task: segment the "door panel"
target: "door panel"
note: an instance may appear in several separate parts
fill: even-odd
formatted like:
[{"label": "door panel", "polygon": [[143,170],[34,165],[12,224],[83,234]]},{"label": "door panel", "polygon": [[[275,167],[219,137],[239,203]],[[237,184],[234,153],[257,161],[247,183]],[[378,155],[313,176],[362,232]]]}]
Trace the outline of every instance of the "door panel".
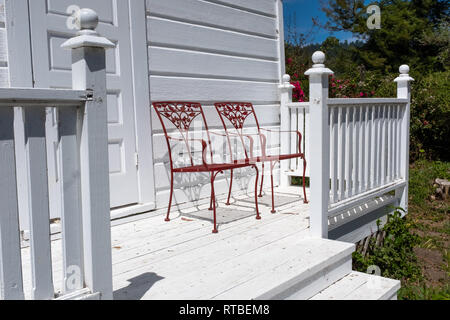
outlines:
[{"label": "door panel", "polygon": [[[31,35],[34,81],[34,87],[71,88],[71,52],[60,47],[63,42],[75,35],[76,30],[69,30],[65,24],[69,16],[66,11],[69,6],[76,5],[81,8],[88,7],[96,10],[99,15],[100,21],[97,31],[115,43],[118,47],[107,51],[108,124],[109,134],[110,178],[111,192],[111,207],[125,206],[139,202],[137,171],[135,160],[136,147],[132,67],[129,12],[128,1],[100,0],[31,0],[30,5]],[[55,150],[49,150],[49,164],[50,188],[58,190],[57,172],[53,168]],[[49,135],[52,139],[56,139],[56,124],[53,119],[48,122],[54,123],[53,129],[49,127]],[[50,199],[53,204],[58,199]],[[49,140],[49,147],[54,144]]]}]

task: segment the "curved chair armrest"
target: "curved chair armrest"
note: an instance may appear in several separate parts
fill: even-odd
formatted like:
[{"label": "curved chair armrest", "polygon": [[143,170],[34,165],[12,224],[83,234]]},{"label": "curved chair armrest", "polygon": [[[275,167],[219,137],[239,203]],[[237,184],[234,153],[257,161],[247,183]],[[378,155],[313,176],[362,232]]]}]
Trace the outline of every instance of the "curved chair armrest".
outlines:
[{"label": "curved chair armrest", "polygon": [[302,139],[302,135],[299,131],[295,130],[274,130],[261,128],[260,130],[269,132],[280,133],[296,133],[299,139],[298,150],[299,148],[299,154],[303,153],[302,152],[301,145]]}]

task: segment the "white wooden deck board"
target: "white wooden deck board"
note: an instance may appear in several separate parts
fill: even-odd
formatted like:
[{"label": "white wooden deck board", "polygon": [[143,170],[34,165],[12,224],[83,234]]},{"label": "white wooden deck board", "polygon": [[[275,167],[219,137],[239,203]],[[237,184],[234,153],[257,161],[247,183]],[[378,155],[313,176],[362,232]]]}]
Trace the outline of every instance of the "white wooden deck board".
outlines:
[{"label": "white wooden deck board", "polygon": [[396,296],[397,291],[400,289],[400,281],[375,276],[357,272],[353,272],[348,275],[312,298],[311,300],[385,300],[389,300]]}]

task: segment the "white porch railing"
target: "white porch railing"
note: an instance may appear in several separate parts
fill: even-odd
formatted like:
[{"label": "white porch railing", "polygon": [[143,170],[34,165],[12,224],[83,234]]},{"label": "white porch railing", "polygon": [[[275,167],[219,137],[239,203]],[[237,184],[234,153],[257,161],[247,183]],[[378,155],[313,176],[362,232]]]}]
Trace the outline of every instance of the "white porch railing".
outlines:
[{"label": "white porch railing", "polygon": [[[27,168],[27,184],[29,204],[31,268],[32,290],[31,299],[79,298],[112,299],[112,270],[110,228],[107,111],[106,88],[105,49],[115,46],[94,31],[98,23],[98,16],[91,10],[83,9],[79,14],[81,29],[78,36],[67,41],[63,46],[73,51],[73,90],[35,89],[0,89],[0,299],[24,299],[24,292],[18,206],[16,171],[22,167]],[[54,290],[50,233],[49,208],[45,126],[46,107],[55,107],[60,115],[58,125],[62,188],[62,238],[63,272],[64,276],[61,293],[57,295]],[[23,112],[25,141],[14,138],[14,107],[20,107]],[[14,149],[22,144],[26,147],[26,166],[17,166]]]},{"label": "white porch railing", "polygon": [[[409,67],[404,65],[400,68],[401,76],[395,80],[398,84],[398,97],[377,99],[329,99],[328,94],[328,78],[333,72],[324,66],[325,56],[322,52],[317,52],[313,55],[314,67],[305,73],[310,76],[310,103],[292,103],[292,87],[289,82],[289,76],[284,77],[284,82],[280,87],[282,105],[281,130],[300,130],[306,139],[305,152],[309,169],[308,173],[311,178],[311,229],[314,236],[328,237],[328,217],[342,211],[349,209],[395,190],[398,205],[407,211],[409,154],[410,88],[409,83],[414,80],[408,75]],[[287,184],[290,175],[302,176],[302,163],[290,163],[281,169],[281,182]],[[284,152],[295,150],[296,139],[287,135],[281,140],[285,143]]]}]

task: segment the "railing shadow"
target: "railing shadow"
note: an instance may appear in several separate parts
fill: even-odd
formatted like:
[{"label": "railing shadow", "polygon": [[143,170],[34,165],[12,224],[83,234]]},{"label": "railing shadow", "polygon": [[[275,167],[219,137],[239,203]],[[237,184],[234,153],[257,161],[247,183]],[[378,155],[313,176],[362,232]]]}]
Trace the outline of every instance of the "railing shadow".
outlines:
[{"label": "railing shadow", "polygon": [[165,279],[153,272],[151,273],[145,273],[138,276],[127,281],[131,283],[127,287],[114,291],[113,295],[115,300],[138,300],[142,299],[147,292],[152,288],[155,283],[159,281]]}]

